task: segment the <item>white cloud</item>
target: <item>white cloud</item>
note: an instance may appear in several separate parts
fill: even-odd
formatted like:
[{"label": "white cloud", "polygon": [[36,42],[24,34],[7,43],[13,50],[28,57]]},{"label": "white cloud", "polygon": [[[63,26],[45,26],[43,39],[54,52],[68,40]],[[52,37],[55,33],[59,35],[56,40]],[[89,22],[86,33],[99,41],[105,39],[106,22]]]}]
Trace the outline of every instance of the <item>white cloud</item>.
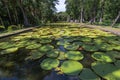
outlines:
[{"label": "white cloud", "polygon": [[58,11],[57,12],[65,11],[66,10],[65,6],[64,2],[65,4],[65,0],[59,0],[59,5],[56,5],[56,7]]}]

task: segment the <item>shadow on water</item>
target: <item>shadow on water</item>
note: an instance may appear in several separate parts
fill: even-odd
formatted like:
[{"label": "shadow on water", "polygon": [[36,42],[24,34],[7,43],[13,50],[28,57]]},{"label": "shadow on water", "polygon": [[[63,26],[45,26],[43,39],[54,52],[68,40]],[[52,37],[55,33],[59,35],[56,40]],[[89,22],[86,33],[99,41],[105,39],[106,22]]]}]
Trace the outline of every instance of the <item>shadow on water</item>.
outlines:
[{"label": "shadow on water", "polygon": [[[49,71],[46,71],[40,68],[40,62],[42,61],[41,59],[37,60],[29,60],[25,61],[25,59],[28,55],[29,51],[21,50],[17,53],[15,54],[4,55],[0,55],[0,80],[79,80],[78,76],[68,76],[64,74],[56,74],[58,73],[53,70]],[[80,61],[78,61],[82,63],[85,68],[91,68],[91,63],[96,61],[91,58],[91,54],[95,52],[88,52],[84,50],[81,50],[82,53],[83,51],[84,59]],[[94,39],[102,39],[106,42],[104,43],[112,44],[108,41],[115,40],[120,41],[120,39],[117,38],[120,36],[99,36],[95,38]],[[86,36],[63,36],[63,38],[66,37],[70,37],[67,39],[74,39],[79,37],[80,38],[89,38]],[[66,52],[66,48],[65,50],[64,46],[58,46],[58,47],[62,52]],[[117,70],[118,69],[114,69],[110,71],[109,71],[103,75],[106,75],[113,72]],[[93,43],[93,38],[91,42],[87,42],[84,44],[91,44],[92,42],[92,46],[91,47],[96,45]],[[82,40],[78,39],[74,41],[79,42]],[[105,52],[107,51],[103,51],[101,52]],[[100,66],[102,65],[98,65],[96,66]],[[81,45],[80,47],[82,47]]]}]

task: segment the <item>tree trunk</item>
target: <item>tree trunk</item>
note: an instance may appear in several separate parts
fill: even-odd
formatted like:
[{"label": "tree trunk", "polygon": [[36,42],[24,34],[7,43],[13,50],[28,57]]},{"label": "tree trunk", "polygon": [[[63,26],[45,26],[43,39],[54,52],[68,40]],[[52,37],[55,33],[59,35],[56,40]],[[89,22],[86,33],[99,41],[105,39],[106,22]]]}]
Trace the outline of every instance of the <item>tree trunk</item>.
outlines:
[{"label": "tree trunk", "polygon": [[28,19],[26,15],[22,6],[22,4],[21,0],[19,0],[18,4],[22,12],[24,20],[24,26],[30,26],[30,22],[29,24]]},{"label": "tree trunk", "polygon": [[104,8],[104,0],[101,0],[100,5],[101,5],[100,8],[100,16],[99,23],[102,23],[103,19],[103,15],[104,11],[103,12]]},{"label": "tree trunk", "polygon": [[10,13],[8,6],[8,1],[6,0],[2,0],[3,5],[4,4],[7,11],[10,23],[11,25],[12,23],[12,19]]},{"label": "tree trunk", "polygon": [[0,15],[0,17],[1,25],[5,26],[4,25],[3,21]]},{"label": "tree trunk", "polygon": [[113,27],[119,18],[120,16],[120,10],[116,18],[111,26]]},{"label": "tree trunk", "polygon": [[80,16],[80,23],[83,23],[83,0],[81,1],[81,5]]}]

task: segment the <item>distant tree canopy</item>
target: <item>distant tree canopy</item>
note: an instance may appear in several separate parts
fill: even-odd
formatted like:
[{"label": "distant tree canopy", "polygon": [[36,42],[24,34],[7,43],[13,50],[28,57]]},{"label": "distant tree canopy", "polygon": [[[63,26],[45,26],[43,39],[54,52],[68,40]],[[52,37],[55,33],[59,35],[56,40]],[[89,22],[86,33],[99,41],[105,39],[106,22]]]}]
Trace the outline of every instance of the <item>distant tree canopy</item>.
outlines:
[{"label": "distant tree canopy", "polygon": [[58,0],[0,0],[0,25],[9,26],[7,25],[23,24],[26,26],[28,26],[36,24],[43,23],[49,21],[53,21],[52,18],[53,20],[53,15],[56,10],[55,5],[58,4]]},{"label": "distant tree canopy", "polygon": [[66,3],[66,11],[68,14],[70,18],[71,19],[75,21],[75,20],[79,20],[79,22],[86,22],[86,21],[91,23],[96,22],[102,22],[108,20],[106,21],[111,21],[115,19],[117,16],[120,10],[120,0],[66,0],[65,5]]},{"label": "distant tree canopy", "polygon": [[[66,12],[62,12],[56,13],[56,9],[55,5],[58,4],[59,1],[57,0],[0,0],[0,27],[1,25],[5,26],[14,25],[23,24],[25,26],[38,25],[42,23],[50,22],[61,21],[69,21],[71,20],[79,22],[88,22],[92,23],[97,22],[107,22],[111,21],[112,22],[117,16],[120,11],[120,0],[66,0],[65,5],[66,3]],[[120,19],[117,20],[115,20],[120,22]]]}]

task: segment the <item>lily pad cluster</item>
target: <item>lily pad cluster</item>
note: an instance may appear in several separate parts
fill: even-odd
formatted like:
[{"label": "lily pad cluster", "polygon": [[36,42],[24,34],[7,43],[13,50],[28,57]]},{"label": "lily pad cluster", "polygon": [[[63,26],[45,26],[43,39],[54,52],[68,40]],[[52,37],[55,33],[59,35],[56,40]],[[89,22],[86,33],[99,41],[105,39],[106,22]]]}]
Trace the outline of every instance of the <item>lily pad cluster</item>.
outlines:
[{"label": "lily pad cluster", "polygon": [[[45,70],[55,70],[58,74],[61,73],[67,75],[73,76],[77,76],[82,80],[99,80],[103,79],[110,80],[120,80],[120,37],[106,32],[101,31],[101,30],[77,27],[73,25],[72,26],[56,27],[41,27],[33,30],[33,32],[31,32],[23,33],[17,36],[13,37],[10,38],[9,41],[4,41],[0,42],[0,55],[8,55],[14,53],[23,52],[21,51],[26,52],[26,56],[25,60],[32,60],[39,61],[40,67]],[[86,62],[84,61],[88,61],[87,59],[93,60],[88,64],[90,64],[89,67],[86,67]],[[12,54],[15,55],[17,54]],[[89,57],[88,55],[89,53]]]}]

